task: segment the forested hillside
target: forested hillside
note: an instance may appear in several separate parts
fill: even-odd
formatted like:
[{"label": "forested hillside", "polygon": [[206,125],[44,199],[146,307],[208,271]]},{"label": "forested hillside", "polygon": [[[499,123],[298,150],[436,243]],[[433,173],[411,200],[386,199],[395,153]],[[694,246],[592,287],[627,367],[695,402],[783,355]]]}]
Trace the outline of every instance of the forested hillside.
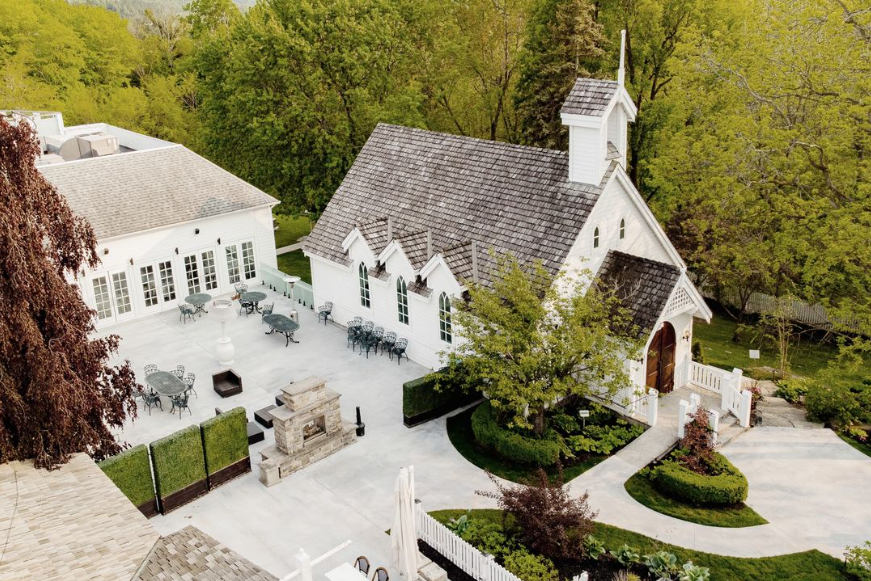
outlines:
[{"label": "forested hillside", "polygon": [[[140,17],[146,10],[150,10],[156,14],[181,14],[189,0],[68,0],[74,4],[84,4],[102,7],[117,13],[124,18],[133,19]],[[246,10],[255,4],[256,0],[234,0],[237,6],[242,10]]]},{"label": "forested hillside", "polygon": [[[794,296],[856,316],[871,329],[871,14],[862,0],[320,0],[262,0],[244,13],[230,0],[192,0],[184,16],[149,11],[127,21],[100,7],[67,4],[62,0],[0,1],[0,106],[62,110],[69,123],[104,120],[186,144],[282,200],[284,211],[321,211],[378,121],[532,145],[565,148],[567,138],[559,122],[558,109],[576,75],[615,78],[621,29],[627,29],[626,81],[640,113],[631,130],[629,173],[695,272],[715,289],[744,297],[755,291]],[[868,348],[850,338],[849,345]]]}]

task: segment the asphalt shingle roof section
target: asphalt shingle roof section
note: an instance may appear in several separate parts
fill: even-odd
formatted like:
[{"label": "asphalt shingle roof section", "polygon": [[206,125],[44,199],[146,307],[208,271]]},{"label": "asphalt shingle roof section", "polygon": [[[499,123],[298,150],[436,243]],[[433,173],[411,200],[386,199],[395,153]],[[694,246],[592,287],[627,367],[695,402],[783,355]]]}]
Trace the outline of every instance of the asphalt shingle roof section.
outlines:
[{"label": "asphalt shingle roof section", "polygon": [[99,240],[276,203],[277,200],[184,147],[179,146],[119,154],[66,163],[42,166],[38,168],[66,199],[74,212],[91,223]]},{"label": "asphalt shingle roof section", "polygon": [[592,116],[600,116],[604,113],[620,86],[616,81],[585,78],[578,78],[562,106],[560,114],[568,114]]},{"label": "asphalt shingle roof section", "polygon": [[146,560],[131,581],[276,581],[277,578],[252,563],[193,526],[187,526],[181,530],[159,539]]},{"label": "asphalt shingle roof section", "polygon": [[625,308],[629,311],[630,320],[629,325],[636,328],[640,337],[647,337],[651,333],[682,273],[678,267],[649,259],[611,250],[606,256],[598,272],[597,277],[600,288],[612,290]]},{"label": "asphalt shingle roof section", "polygon": [[[541,260],[548,270],[555,273],[563,262],[601,192],[601,186],[568,182],[568,154],[561,151],[521,146],[391,125],[378,124],[303,247],[308,252],[347,266],[350,261],[340,245],[356,224],[363,224],[389,216],[393,218],[395,238],[431,229],[434,252],[477,239],[480,256],[492,248],[499,252],[511,252],[522,261]],[[412,260],[420,262],[421,242],[419,236],[413,236]]]}]

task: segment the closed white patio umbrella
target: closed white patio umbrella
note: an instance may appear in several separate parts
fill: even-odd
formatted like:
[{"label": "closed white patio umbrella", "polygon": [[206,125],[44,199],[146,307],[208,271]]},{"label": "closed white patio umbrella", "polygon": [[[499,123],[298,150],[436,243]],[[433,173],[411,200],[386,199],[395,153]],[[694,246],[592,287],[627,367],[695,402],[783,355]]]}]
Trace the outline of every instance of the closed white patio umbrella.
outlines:
[{"label": "closed white patio umbrella", "polygon": [[395,500],[393,525],[391,529],[392,565],[406,581],[413,581],[417,574],[417,557],[418,551],[415,518],[415,511],[413,473],[413,467],[401,469],[395,485]]}]

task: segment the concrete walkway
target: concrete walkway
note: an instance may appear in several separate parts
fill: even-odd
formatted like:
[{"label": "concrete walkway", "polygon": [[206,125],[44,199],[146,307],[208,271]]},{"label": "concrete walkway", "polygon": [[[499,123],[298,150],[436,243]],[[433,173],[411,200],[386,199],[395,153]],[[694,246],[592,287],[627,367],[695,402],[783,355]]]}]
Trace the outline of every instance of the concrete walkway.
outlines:
[{"label": "concrete walkway", "polygon": [[735,529],[697,525],[658,513],[638,503],[625,490],[624,483],[634,474],[664,452],[676,441],[677,401],[688,397],[685,387],[661,399],[659,423],[615,455],[567,484],[577,496],[588,490],[590,503],[599,513],[598,520],[672,544],[707,552],[738,557],[763,557],[818,549],[838,558],[842,557],[845,546],[859,544],[871,538],[871,504],[867,500],[867,490],[871,489],[871,460],[842,441],[829,429],[758,428],[742,433],[720,450],[747,476],[751,487],[747,503],[770,523],[766,525]]}]

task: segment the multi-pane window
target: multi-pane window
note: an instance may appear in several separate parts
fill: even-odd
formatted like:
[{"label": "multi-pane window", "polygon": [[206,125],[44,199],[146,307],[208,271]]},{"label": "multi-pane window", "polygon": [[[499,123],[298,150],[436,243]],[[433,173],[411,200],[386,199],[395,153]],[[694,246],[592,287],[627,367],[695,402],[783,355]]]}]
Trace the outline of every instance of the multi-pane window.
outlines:
[{"label": "multi-pane window", "polygon": [[218,286],[217,275],[216,271],[214,251],[211,250],[202,252],[203,279],[205,290],[215,290]]},{"label": "multi-pane window", "polygon": [[166,302],[175,300],[176,294],[175,295],[174,281],[171,261],[158,262],[158,268],[160,277],[162,298]]},{"label": "multi-pane window", "polygon": [[450,299],[443,291],[439,298],[439,313],[440,335],[441,340],[452,344],[451,310],[451,304]]},{"label": "multi-pane window", "polygon": [[132,310],[132,305],[130,299],[126,273],[121,272],[112,274],[112,281],[114,292],[116,309],[118,316],[129,312]]},{"label": "multi-pane window", "polygon": [[599,246],[600,234],[599,229],[597,226],[594,230],[593,239],[593,248],[598,248]]},{"label": "multi-pane window", "polygon": [[112,309],[107,280],[106,276],[100,276],[92,280],[95,298],[95,303],[98,319],[102,320],[112,317]]},{"label": "multi-pane window", "polygon": [[196,255],[184,256],[184,264],[187,283],[189,294],[195,294],[200,292],[200,285],[199,270],[197,262]]},{"label": "multi-pane window", "polygon": [[625,238],[625,219],[621,219],[619,230],[619,237],[621,240]]},{"label": "multi-pane window", "polygon": [[140,268],[140,273],[144,299],[145,306],[149,307],[157,305],[159,301],[153,266],[149,265]]},{"label": "multi-pane window", "polygon": [[241,247],[243,266],[245,279],[249,280],[256,277],[255,257],[254,253],[253,242],[243,242]]},{"label": "multi-pane window", "polygon": [[405,324],[409,324],[408,296],[407,285],[403,277],[399,277],[397,280],[397,295],[398,317],[399,322]]},{"label": "multi-pane window", "polygon": [[369,308],[371,304],[370,293],[370,289],[368,275],[368,271],[365,265],[361,263],[358,270],[359,275],[360,297],[362,306]]},{"label": "multi-pane window", "polygon": [[238,248],[235,244],[225,247],[226,256],[229,278],[229,282],[232,284],[240,282],[241,279],[240,274],[238,254]]}]

